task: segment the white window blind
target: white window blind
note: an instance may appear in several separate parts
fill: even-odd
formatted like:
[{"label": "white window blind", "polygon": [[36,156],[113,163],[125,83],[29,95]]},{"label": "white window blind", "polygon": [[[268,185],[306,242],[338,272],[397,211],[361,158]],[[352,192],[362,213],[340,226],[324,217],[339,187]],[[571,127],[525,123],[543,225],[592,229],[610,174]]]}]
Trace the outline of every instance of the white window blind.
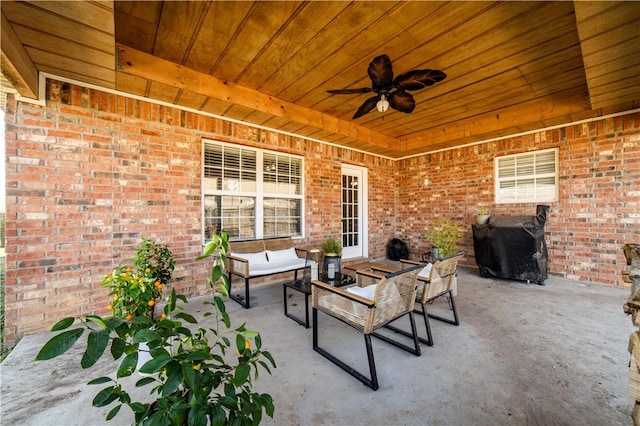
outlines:
[{"label": "white window blind", "polygon": [[557,201],[558,195],[558,172],[557,165],[558,149],[550,149],[521,154],[498,157],[494,159],[495,169],[495,191],[496,203],[541,202],[550,202]]},{"label": "white window blind", "polygon": [[221,230],[228,232],[230,238],[235,240],[285,236],[302,236],[303,187],[303,158],[296,156],[277,153],[251,148],[240,147],[220,142],[204,141],[203,154],[203,233],[204,241],[208,241]]}]

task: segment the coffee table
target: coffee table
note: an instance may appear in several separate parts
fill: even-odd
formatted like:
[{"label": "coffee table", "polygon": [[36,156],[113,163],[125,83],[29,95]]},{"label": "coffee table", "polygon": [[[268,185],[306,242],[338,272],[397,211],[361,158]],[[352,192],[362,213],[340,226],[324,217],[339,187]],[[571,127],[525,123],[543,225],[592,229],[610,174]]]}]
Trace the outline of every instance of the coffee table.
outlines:
[{"label": "coffee table", "polygon": [[[309,297],[311,294],[311,285],[310,281],[302,280],[295,280],[283,284],[284,311],[284,315],[302,325],[306,328],[309,328]],[[288,312],[288,289],[294,290],[303,294],[305,301],[305,316],[304,320]],[[336,273],[335,279],[331,280],[322,274],[318,279],[321,281],[334,286],[339,287],[355,283],[355,278],[350,275],[340,273]]]}]

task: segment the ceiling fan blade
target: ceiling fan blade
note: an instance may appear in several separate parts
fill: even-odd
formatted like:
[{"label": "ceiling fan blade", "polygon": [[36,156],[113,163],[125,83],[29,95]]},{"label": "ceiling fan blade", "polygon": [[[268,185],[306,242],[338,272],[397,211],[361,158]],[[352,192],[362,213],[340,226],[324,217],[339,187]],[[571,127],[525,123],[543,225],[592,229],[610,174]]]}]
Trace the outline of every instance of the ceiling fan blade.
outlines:
[{"label": "ceiling fan blade", "polygon": [[344,89],[339,89],[327,90],[328,93],[335,94],[351,94],[368,93],[372,91],[372,89],[368,87],[364,88],[360,88]]},{"label": "ceiling fan blade", "polygon": [[352,118],[353,119],[359,118],[360,117],[366,114],[371,111],[375,108],[378,101],[379,99],[380,101],[380,97],[379,95],[367,99],[359,108],[356,112]]},{"label": "ceiling fan blade", "polygon": [[388,100],[391,107],[401,112],[410,113],[414,110],[415,106],[415,100],[412,95],[408,93],[401,90],[393,92],[389,94]]},{"label": "ceiling fan blade", "polygon": [[381,90],[389,90],[393,82],[393,72],[390,59],[386,54],[375,57],[369,65],[368,74],[372,81],[373,91],[378,92]]},{"label": "ceiling fan blade", "polygon": [[414,70],[400,75],[394,80],[393,85],[405,90],[418,90],[428,86],[430,86],[445,79],[447,74],[439,70],[423,69],[425,70]]}]

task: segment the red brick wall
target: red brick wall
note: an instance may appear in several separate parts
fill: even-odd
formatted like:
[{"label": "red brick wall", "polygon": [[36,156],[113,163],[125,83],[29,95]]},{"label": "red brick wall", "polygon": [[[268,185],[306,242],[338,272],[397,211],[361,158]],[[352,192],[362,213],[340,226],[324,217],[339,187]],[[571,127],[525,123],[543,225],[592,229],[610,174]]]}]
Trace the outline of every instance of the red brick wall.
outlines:
[{"label": "red brick wall", "polygon": [[[102,276],[121,263],[129,263],[142,236],[170,245],[178,262],[172,285],[191,296],[208,294],[207,265],[192,261],[201,251],[201,139],[208,138],[305,156],[306,236],[299,246],[316,246],[326,235],[340,233],[340,170],[342,162],[369,168],[369,257],[384,258],[386,242],[395,235],[407,242],[415,258],[429,247],[423,235],[427,225],[437,217],[452,217],[469,229],[461,247],[468,252],[467,263],[474,264],[470,229],[476,204],[493,205],[493,156],[554,147],[560,147],[561,201],[553,204],[547,228],[551,274],[591,282],[621,285],[619,278],[624,262],[621,247],[624,242],[637,241],[640,224],[640,113],[393,162],[386,159],[95,90],[49,81],[46,107],[10,101],[6,113],[7,198],[6,243],[7,247],[5,341],[9,347],[22,334],[47,328],[58,319],[71,315],[106,314],[106,290],[98,286]],[[536,205],[502,205],[493,209],[494,214],[534,214]]]},{"label": "red brick wall", "polygon": [[466,264],[474,265],[471,225],[474,221],[475,207],[481,204],[490,206],[493,215],[535,215],[536,204],[494,204],[493,157],[551,148],[559,148],[559,201],[551,204],[550,217],[545,228],[549,254],[549,272],[553,275],[581,281],[623,286],[620,276],[627,266],[621,249],[624,244],[630,242],[640,242],[640,112],[557,129],[398,161],[399,184],[403,189],[403,197],[398,209],[398,235],[408,243],[414,256],[430,249],[430,245],[424,236],[424,232],[432,221],[438,218],[452,218],[467,231],[459,247],[467,252]]},{"label": "red brick wall", "polygon": [[[365,166],[382,188],[393,188],[393,162],[368,155],[133,99],[55,81],[47,81],[47,107],[9,101],[6,114],[7,198],[6,234],[6,294],[5,341],[8,347],[25,333],[48,328],[61,317],[107,313],[107,290],[98,285],[103,276],[121,263],[129,263],[142,236],[170,245],[177,263],[171,284],[189,296],[208,294],[207,265],[193,260],[201,251],[201,140],[207,138],[282,151],[305,156],[306,210],[306,238],[300,245],[316,245],[330,233],[340,234],[340,166],[342,162]],[[374,230],[371,243],[378,246],[380,237]],[[372,202],[372,211],[378,211],[377,202]]]}]

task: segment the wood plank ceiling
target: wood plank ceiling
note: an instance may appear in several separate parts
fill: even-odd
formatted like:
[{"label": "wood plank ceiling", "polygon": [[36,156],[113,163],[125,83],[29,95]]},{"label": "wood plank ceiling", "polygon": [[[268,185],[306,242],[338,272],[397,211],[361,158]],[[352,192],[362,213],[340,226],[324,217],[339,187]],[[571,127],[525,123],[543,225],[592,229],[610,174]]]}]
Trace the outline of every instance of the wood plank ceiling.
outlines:
[{"label": "wood plank ceiling", "polygon": [[[38,71],[150,98],[393,158],[398,158],[578,120],[640,108],[640,2],[538,2],[274,1],[239,2],[215,1],[83,1],[2,1],[2,72],[25,97],[19,86],[28,86],[29,78],[13,50],[22,50]],[[353,121],[352,115],[371,94],[329,95],[327,89],[372,86],[366,70],[373,56],[388,54],[396,75],[414,69],[440,69],[447,74],[446,80],[413,93],[417,108],[409,115],[391,109],[383,114],[375,110]]]}]

